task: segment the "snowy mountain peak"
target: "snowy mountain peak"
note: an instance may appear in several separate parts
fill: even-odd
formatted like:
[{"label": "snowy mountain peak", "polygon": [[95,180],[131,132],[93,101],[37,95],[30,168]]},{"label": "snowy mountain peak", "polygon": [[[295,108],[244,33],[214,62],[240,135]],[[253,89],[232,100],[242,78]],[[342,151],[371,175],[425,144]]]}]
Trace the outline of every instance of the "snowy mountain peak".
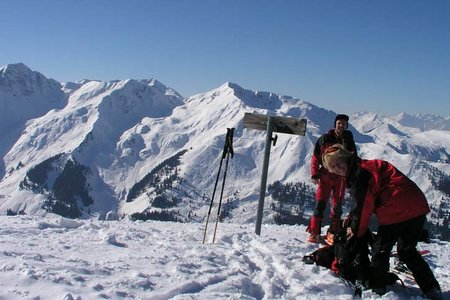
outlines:
[{"label": "snowy mountain peak", "polygon": [[2,75],[2,77],[22,77],[23,74],[31,74],[33,71],[24,64],[22,63],[16,63],[14,64],[10,64],[3,66],[0,68],[0,72]]},{"label": "snowy mountain peak", "polygon": [[163,93],[168,96],[171,96],[182,99],[184,97],[178,93],[178,92],[171,88],[165,85],[159,81],[155,79],[151,79],[148,84],[148,85],[153,87],[157,89],[162,93]]},{"label": "snowy mountain peak", "polygon": [[58,109],[63,107],[66,103],[67,97],[61,89],[61,84],[53,79],[48,79],[40,73],[32,70],[22,63],[17,63],[4,66],[0,69],[0,117],[1,121],[0,128],[20,127],[26,120],[40,116],[52,109]]},{"label": "snowy mountain peak", "polygon": [[231,89],[235,91],[239,91],[244,89],[243,88],[237,84],[232,82],[227,82],[223,84],[219,89],[227,88]]},{"label": "snowy mountain peak", "polygon": [[236,84],[231,82],[226,82],[214,89],[205,93],[200,94],[203,95],[210,95],[214,96],[214,97],[218,95],[233,94],[239,91],[243,90],[243,88]]},{"label": "snowy mountain peak", "polygon": [[[230,164],[225,191],[226,209],[230,219],[253,220],[255,200],[259,191],[261,164],[266,140],[263,131],[244,129],[243,118],[246,112],[285,116],[307,119],[307,134],[303,137],[283,134],[271,151],[268,180],[269,185],[277,181],[305,186],[306,190],[314,188],[310,185],[310,160],[317,137],[333,128],[336,113],[299,99],[274,93],[246,89],[233,82],[226,82],[217,88],[185,99],[172,89],[155,79],[137,80],[133,79],[109,81],[87,80],[62,85],[31,70],[22,64],[1,67],[0,80],[7,84],[0,85],[0,127],[13,129],[0,137],[0,212],[23,211],[28,214],[43,210],[72,216],[104,214],[112,210],[123,215],[140,214],[145,217],[154,213],[186,222],[202,220],[205,208],[204,203],[214,182],[227,128],[234,128],[234,157]],[[384,117],[369,112],[350,115],[350,124],[360,155],[364,158],[377,158],[394,162],[402,171],[411,176],[426,193],[435,212],[445,202],[449,202],[445,188],[450,172],[450,134],[448,130],[449,120],[428,115]],[[264,220],[273,223],[275,211],[268,209]],[[437,174],[433,179],[430,170]],[[275,201],[269,195],[267,201]],[[305,196],[305,201],[314,200]]]},{"label": "snowy mountain peak", "polygon": [[406,113],[401,113],[397,115],[392,117],[392,120],[394,120],[398,122],[400,124],[405,126],[410,127],[421,129],[424,129],[424,122],[420,118],[410,115]]},{"label": "snowy mountain peak", "polygon": [[282,106],[283,102],[284,96],[278,95],[272,92],[256,91],[245,89],[235,83],[227,82],[218,89],[223,91],[232,92],[234,96],[242,101],[246,105],[251,107],[269,110],[274,110],[278,109]]},{"label": "snowy mountain peak", "polygon": [[391,124],[396,127],[404,128],[408,132],[421,132],[429,130],[450,130],[450,116],[445,117],[429,114],[422,114],[410,115],[406,113],[402,113],[392,116],[384,116],[369,112],[359,112],[351,115],[350,123],[363,132],[369,132],[382,124]]},{"label": "snowy mountain peak", "polygon": [[149,86],[151,86],[158,89],[158,90],[166,92],[165,91],[169,88],[159,81],[155,79],[150,79],[148,80],[143,80],[143,82],[147,82]]},{"label": "snowy mountain peak", "polygon": [[14,64],[9,64],[4,66],[0,68],[0,86],[7,87],[7,86],[12,87],[17,86],[23,89],[23,95],[31,94],[33,91],[33,89],[46,88],[56,88],[60,89],[61,85],[60,83],[52,79],[48,79],[40,73],[32,70],[23,63],[18,63]]}]

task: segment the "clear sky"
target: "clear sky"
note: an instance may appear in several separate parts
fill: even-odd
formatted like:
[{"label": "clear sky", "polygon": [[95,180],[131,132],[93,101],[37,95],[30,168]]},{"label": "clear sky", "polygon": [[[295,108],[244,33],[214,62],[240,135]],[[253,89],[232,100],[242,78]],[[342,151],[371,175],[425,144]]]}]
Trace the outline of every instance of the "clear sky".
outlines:
[{"label": "clear sky", "polygon": [[0,65],[22,62],[32,69],[61,82],[89,79],[109,80],[120,79],[156,79],[186,96],[208,91],[230,81],[248,89],[272,92],[299,98],[336,112],[350,113],[360,111],[369,111],[388,115],[400,113],[431,113],[450,116],[450,0],[200,0],[0,0]]}]

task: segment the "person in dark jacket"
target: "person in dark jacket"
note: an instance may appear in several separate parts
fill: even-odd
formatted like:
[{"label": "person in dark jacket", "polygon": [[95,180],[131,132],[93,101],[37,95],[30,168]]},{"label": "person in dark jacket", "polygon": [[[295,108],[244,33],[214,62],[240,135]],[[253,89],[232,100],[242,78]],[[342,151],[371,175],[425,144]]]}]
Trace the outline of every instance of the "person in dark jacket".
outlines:
[{"label": "person in dark jacket", "polygon": [[351,214],[352,221],[347,233],[348,239],[363,237],[367,231],[372,214],[376,215],[379,227],[372,248],[369,282],[369,288],[380,294],[384,294],[386,290],[386,281],[389,268],[389,260],[391,251],[396,243],[398,256],[412,272],[417,283],[426,297],[433,299],[443,299],[439,284],[427,263],[418,252],[416,247],[423,231],[423,227],[426,220],[426,216],[430,211],[425,195],[415,183],[389,162],[375,159],[371,160],[362,159],[343,149],[342,145],[337,144],[327,149],[322,158],[323,165],[329,172],[346,177],[353,203]]},{"label": "person in dark jacket", "polygon": [[344,148],[357,154],[356,148],[351,131],[347,130],[349,118],[346,114],[338,114],[335,119],[334,124],[334,129],[330,129],[329,132],[321,136],[316,142],[311,161],[311,178],[313,183],[318,186],[316,193],[316,205],[307,230],[310,233],[309,242],[314,242],[316,243],[321,241],[321,229],[324,211],[331,194],[332,194],[332,200],[330,216],[331,221],[330,232],[335,234],[335,227],[339,224],[342,213],[342,204],[345,193],[345,181],[344,177],[329,173],[326,169],[322,167],[322,155],[327,148],[335,144],[342,144]]}]

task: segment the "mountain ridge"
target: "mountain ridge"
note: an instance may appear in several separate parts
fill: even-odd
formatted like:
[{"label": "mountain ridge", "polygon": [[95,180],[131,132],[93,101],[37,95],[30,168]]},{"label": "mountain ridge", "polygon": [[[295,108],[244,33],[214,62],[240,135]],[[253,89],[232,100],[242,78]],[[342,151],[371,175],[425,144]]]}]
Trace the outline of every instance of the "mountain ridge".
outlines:
[{"label": "mountain ridge", "polygon": [[[245,112],[294,117],[308,119],[306,137],[281,134],[271,153],[268,184],[278,181],[289,183],[299,182],[310,185],[309,163],[314,143],[320,135],[332,128],[336,113],[303,100],[267,92],[250,91],[233,82],[227,82],[215,89],[185,98],[155,79],[141,80],[128,79],[107,82],[88,80],[58,85],[62,97],[44,112],[29,118],[25,111],[20,132],[0,141],[8,145],[1,148],[0,213],[23,211],[32,214],[46,213],[55,204],[80,213],[77,217],[88,216],[104,216],[109,210],[125,215],[170,211],[180,221],[201,221],[207,210],[223,146],[226,128],[235,128],[235,156],[230,162],[224,196],[228,218],[248,222],[254,221],[254,209],[258,195],[265,140],[265,132],[245,129],[242,120]],[[413,116],[402,114],[391,117],[380,116],[369,112],[351,113],[349,129],[353,131],[360,155],[365,158],[377,158],[389,160],[414,179],[426,193],[437,215],[448,216],[448,195],[436,188],[437,184],[425,178],[427,170],[419,166],[419,162],[441,170],[440,177],[450,175],[450,145],[449,118],[426,114]],[[266,222],[273,222],[275,212],[270,208],[272,199],[268,193],[264,217]],[[127,196],[139,183],[144,187],[134,200],[127,202]],[[70,180],[77,180],[80,191],[69,191],[61,182],[70,187]],[[19,76],[19,82],[10,81],[19,90],[25,78]],[[55,93],[40,93],[36,86],[36,96],[51,96]],[[0,74],[15,67],[9,65],[0,69]],[[68,170],[72,170],[75,178],[68,177]],[[434,217],[434,222],[442,222],[442,218]],[[141,181],[149,175],[153,176],[146,182]],[[18,69],[29,68],[20,63]],[[36,76],[28,69],[28,76]],[[0,95],[5,94],[0,85]],[[41,79],[44,88],[46,81]]]}]

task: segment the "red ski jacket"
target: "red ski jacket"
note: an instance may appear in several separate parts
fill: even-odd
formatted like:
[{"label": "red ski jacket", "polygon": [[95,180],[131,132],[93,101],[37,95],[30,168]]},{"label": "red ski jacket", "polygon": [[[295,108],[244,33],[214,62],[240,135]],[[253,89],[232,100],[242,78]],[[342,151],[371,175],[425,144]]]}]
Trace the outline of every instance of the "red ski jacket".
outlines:
[{"label": "red ski jacket", "polygon": [[352,199],[355,203],[351,213],[352,215],[352,230],[360,237],[364,235],[368,228],[370,220],[372,214],[376,214],[379,225],[388,225],[402,222],[426,214],[430,211],[425,195],[415,183],[390,163],[382,160],[364,160],[359,158],[355,158],[347,176],[347,181],[351,187],[351,193]]}]

